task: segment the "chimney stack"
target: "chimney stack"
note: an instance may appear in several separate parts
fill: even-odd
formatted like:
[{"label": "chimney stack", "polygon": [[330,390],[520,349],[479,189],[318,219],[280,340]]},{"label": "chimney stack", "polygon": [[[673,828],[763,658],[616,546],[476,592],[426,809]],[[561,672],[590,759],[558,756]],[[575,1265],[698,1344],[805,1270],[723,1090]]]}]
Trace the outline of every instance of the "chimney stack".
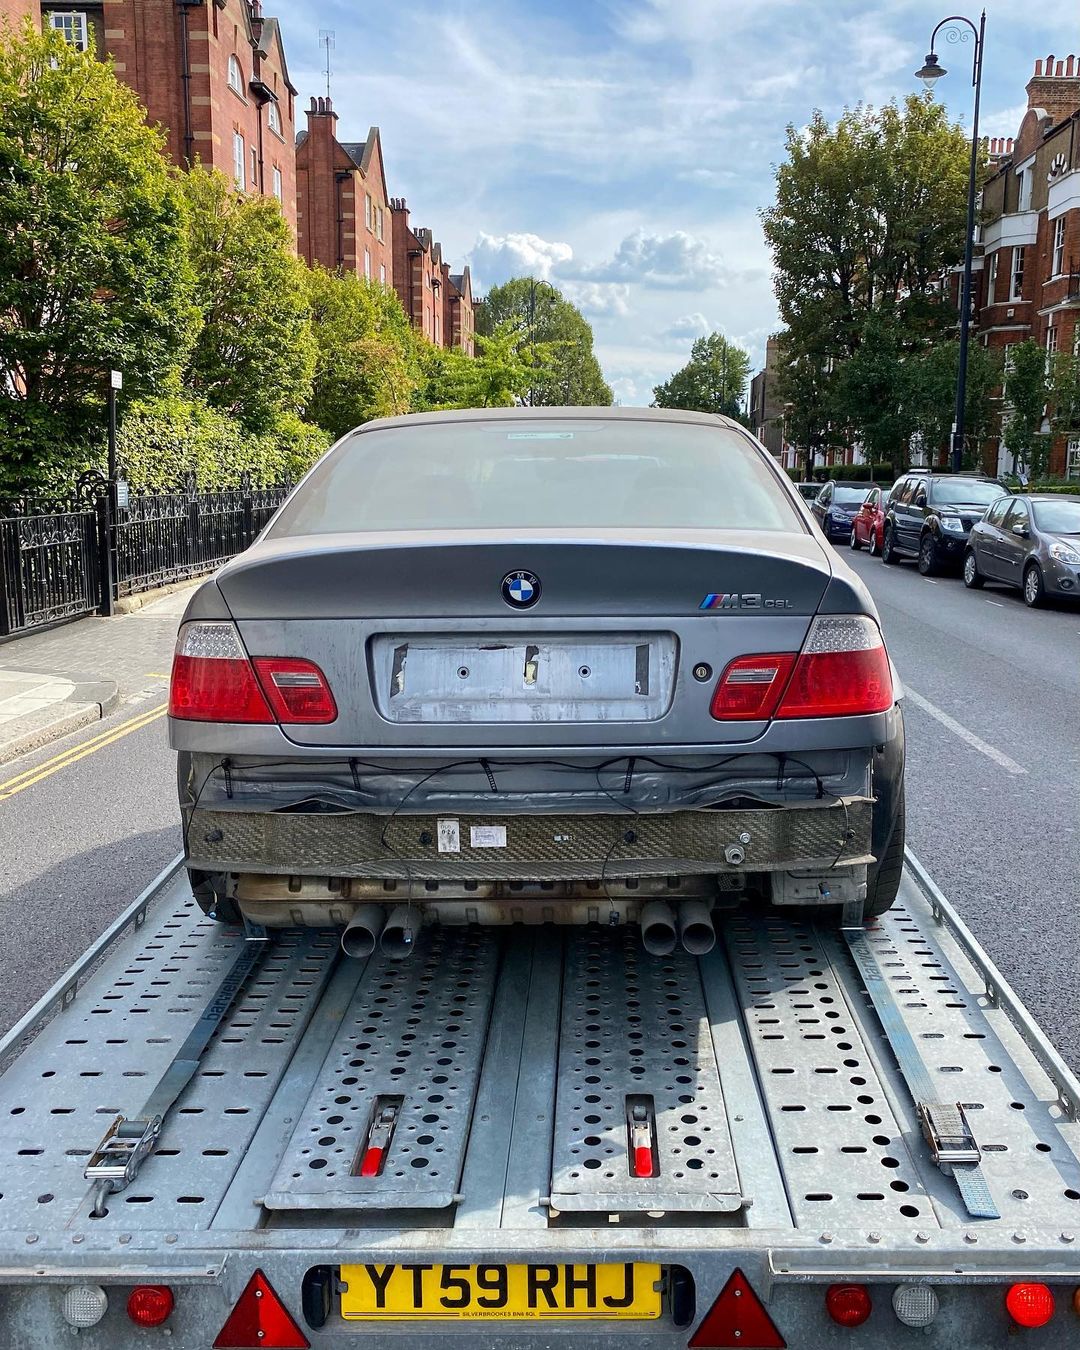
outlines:
[{"label": "chimney stack", "polygon": [[1058,123],[1080,109],[1080,58],[1073,54],[1059,60],[1051,53],[1043,60],[1036,60],[1033,75],[1026,88],[1029,109],[1040,109],[1046,112],[1053,123]]}]

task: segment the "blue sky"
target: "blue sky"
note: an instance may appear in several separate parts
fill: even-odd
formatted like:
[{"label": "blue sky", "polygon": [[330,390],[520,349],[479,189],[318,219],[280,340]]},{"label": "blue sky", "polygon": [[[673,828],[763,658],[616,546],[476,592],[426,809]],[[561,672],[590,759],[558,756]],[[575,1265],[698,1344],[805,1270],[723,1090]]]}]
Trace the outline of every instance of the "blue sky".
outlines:
[{"label": "blue sky", "polygon": [[[527,272],[550,279],[581,306],[594,326],[598,355],[621,403],[648,403],[653,385],[685,361],[693,337],[716,328],[748,347],[759,365],[766,337],[778,322],[757,211],[771,201],[773,166],[782,155],[786,123],[804,124],[815,106],[834,118],[847,103],[880,103],[912,91],[934,24],[952,9],[924,0],[469,0],[410,0],[410,4],[278,0],[291,76],[300,91],[300,109],[323,85],[319,28],[334,30],[332,92],[342,140],[361,139],[372,122],[381,128],[390,192],[408,198],[414,224],[431,226],[455,267],[468,261],[480,289]],[[989,135],[1015,135],[1036,58],[1080,51],[1079,0],[988,0],[982,130]],[[939,41],[939,57],[950,72],[935,92],[959,119],[971,117],[970,45]]]}]

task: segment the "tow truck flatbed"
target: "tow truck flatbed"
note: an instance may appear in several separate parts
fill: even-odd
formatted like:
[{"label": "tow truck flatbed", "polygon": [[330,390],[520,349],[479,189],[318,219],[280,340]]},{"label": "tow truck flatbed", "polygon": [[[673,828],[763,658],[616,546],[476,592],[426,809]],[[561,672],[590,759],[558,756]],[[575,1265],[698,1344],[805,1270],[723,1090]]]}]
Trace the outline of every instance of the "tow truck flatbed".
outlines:
[{"label": "tow truck flatbed", "polygon": [[[220,992],[253,938],[202,917],[174,863],[3,1040],[0,1101],[0,1344],[35,1350],[70,1344],[64,1297],[75,1287],[108,1304],[99,1322],[78,1332],[84,1350],[148,1345],[166,1332],[174,1350],[213,1346],[258,1270],[297,1327],[298,1340],[251,1339],[250,1345],[543,1347],[830,1346],[1005,1346],[1016,1325],[1005,1309],[1006,1290],[1020,1281],[1048,1285],[1057,1305],[1047,1325],[1027,1333],[1033,1346],[1074,1346],[1080,1336],[1080,1086],[915,858],[909,857],[897,907],[864,932],[817,926],[797,915],[739,912],[718,922],[719,944],[706,956],[649,957],[630,927],[426,929],[409,961],[344,958],[335,932],[292,930],[266,938],[234,998]],[[202,1027],[205,1041],[128,1179],[112,1191],[84,1175],[117,1116],[134,1117]],[[738,1270],[767,1321],[701,1323]],[[135,1327],[126,1310],[131,1289],[168,1285],[176,1305],[158,1330]],[[827,1288],[863,1285],[873,1309],[862,1325],[843,1327],[825,1309]],[[893,1309],[898,1288],[904,1309],[937,1306],[925,1330],[904,1324]],[[204,1021],[216,994],[226,1007],[219,1021]],[[401,1307],[416,1295],[422,1316]]]}]

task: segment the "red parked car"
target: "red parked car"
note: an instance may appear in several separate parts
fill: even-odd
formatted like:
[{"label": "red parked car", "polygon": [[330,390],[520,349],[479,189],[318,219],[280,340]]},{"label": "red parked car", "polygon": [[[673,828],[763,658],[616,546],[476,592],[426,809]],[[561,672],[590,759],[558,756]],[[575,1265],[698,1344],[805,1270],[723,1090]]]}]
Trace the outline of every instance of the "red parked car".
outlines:
[{"label": "red parked car", "polygon": [[865,545],[872,556],[879,556],[883,545],[884,513],[883,509],[886,493],[881,487],[874,486],[869,491],[854,519],[850,539],[851,550],[859,550]]}]

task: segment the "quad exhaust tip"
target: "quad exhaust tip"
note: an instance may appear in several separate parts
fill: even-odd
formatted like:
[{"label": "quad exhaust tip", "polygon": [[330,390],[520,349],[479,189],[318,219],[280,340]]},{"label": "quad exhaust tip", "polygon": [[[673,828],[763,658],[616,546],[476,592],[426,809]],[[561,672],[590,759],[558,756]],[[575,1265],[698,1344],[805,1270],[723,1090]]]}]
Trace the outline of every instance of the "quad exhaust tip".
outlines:
[{"label": "quad exhaust tip", "polygon": [[650,955],[661,956],[670,955],[675,949],[677,938],[675,917],[670,905],[664,901],[654,900],[646,903],[641,909],[640,922],[642,942],[645,949]]},{"label": "quad exhaust tip", "polygon": [[374,953],[385,924],[386,917],[384,908],[380,905],[371,903],[357,905],[352,917],[341,935],[341,948],[347,956],[358,959],[365,959]]},{"label": "quad exhaust tip", "polygon": [[712,950],[716,942],[716,936],[711,914],[711,908],[706,902],[699,899],[688,899],[681,902],[678,907],[678,934],[683,947],[691,956],[703,956]]},{"label": "quad exhaust tip", "polygon": [[383,954],[394,960],[403,960],[412,954],[422,921],[420,914],[416,908],[405,904],[394,907],[379,937],[379,948]]}]

